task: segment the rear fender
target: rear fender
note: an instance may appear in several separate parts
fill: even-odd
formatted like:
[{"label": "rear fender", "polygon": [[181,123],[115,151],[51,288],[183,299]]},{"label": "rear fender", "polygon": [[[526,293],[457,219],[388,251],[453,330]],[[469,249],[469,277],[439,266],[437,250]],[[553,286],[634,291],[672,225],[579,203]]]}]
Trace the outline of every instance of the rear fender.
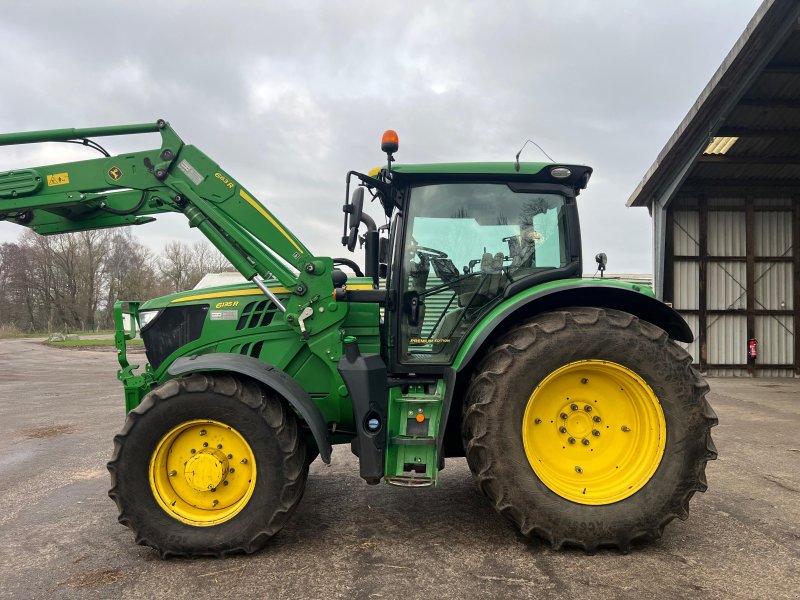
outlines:
[{"label": "rear fender", "polygon": [[203,355],[179,358],[173,362],[168,369],[168,373],[175,377],[191,373],[218,371],[236,373],[256,380],[286,400],[305,422],[311,431],[320,453],[320,457],[326,464],[330,464],[332,448],[326,424],[321,413],[308,393],[290,376],[274,366],[249,356],[225,353],[211,353]]},{"label": "rear fender", "polygon": [[574,280],[549,285],[544,289],[532,288],[504,301],[489,312],[468,336],[452,366],[459,372],[474,360],[492,340],[516,323],[540,313],[577,306],[608,308],[627,312],[666,331],[671,338],[677,341],[691,343],[695,337],[684,319],[673,308],[642,291],[650,289],[636,285],[617,282],[602,283],[596,280]]}]

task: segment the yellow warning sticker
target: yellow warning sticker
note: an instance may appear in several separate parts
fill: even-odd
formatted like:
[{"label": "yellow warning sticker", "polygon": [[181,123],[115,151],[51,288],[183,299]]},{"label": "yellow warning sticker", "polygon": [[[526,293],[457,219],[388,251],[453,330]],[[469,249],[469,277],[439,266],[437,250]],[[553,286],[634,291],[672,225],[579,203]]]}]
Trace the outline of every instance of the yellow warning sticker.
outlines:
[{"label": "yellow warning sticker", "polygon": [[47,176],[47,186],[55,186],[64,185],[69,183],[69,175],[66,171],[62,173],[58,173],[52,174]]}]

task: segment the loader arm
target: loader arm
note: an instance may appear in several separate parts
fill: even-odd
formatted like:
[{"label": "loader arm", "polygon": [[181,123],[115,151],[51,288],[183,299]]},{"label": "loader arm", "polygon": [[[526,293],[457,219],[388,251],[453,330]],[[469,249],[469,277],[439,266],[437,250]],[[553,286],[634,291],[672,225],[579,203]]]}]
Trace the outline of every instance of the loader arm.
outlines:
[{"label": "loader arm", "polygon": [[293,292],[288,308],[273,298],[280,308],[297,313],[320,297],[329,298],[333,292],[331,259],[317,258],[260,202],[217,164],[196,147],[184,144],[167,122],[160,120],[155,123],[80,129],[66,129],[0,134],[0,146],[47,142],[72,141],[102,149],[88,138],[150,133],[160,133],[162,142],[160,148],[93,159],[0,172],[0,219],[18,223],[44,235],[141,224],[153,221],[156,214],[174,212],[185,214],[191,227],[199,229],[245,278],[254,282],[268,295],[272,296],[262,280],[272,276]]}]

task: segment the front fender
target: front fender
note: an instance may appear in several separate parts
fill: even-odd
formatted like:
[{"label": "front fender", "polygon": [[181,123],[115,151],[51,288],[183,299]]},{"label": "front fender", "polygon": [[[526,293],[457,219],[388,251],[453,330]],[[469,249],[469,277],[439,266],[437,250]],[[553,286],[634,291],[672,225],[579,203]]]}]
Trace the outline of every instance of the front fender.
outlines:
[{"label": "front fender", "polygon": [[663,329],[674,340],[690,343],[694,338],[692,331],[684,319],[674,310],[648,293],[651,289],[639,285],[616,281],[571,279],[553,282],[528,289],[504,301],[490,311],[468,335],[452,366],[459,371],[472,361],[495,335],[505,330],[510,324],[541,313],[570,307],[583,306],[614,309],[630,313]]},{"label": "front fender", "polygon": [[256,380],[284,398],[303,419],[311,431],[323,461],[329,465],[331,460],[332,448],[326,424],[321,413],[308,393],[290,376],[274,366],[249,356],[226,353],[211,353],[203,355],[177,358],[168,369],[168,373],[175,377],[195,372],[223,371],[237,373]]}]

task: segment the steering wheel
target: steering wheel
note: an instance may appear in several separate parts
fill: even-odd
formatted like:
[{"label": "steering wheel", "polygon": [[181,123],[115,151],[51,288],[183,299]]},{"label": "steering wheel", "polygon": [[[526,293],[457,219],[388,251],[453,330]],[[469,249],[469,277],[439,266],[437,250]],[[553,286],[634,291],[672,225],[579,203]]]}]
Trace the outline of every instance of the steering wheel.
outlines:
[{"label": "steering wheel", "polygon": [[415,250],[417,254],[420,254],[428,257],[429,258],[435,258],[444,259],[448,257],[447,253],[440,250],[428,247],[422,246],[417,246]]}]

